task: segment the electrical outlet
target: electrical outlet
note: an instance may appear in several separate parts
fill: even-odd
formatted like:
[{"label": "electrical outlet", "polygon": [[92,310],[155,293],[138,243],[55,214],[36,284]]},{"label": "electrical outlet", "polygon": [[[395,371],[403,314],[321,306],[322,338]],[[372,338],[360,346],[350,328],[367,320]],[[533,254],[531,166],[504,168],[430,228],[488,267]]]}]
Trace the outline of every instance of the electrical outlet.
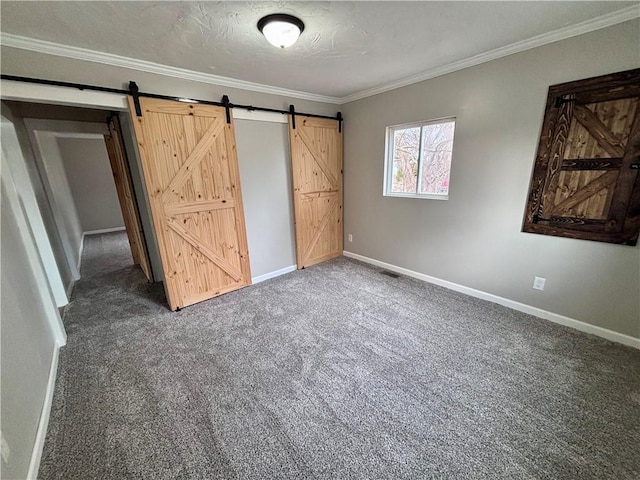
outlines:
[{"label": "electrical outlet", "polygon": [[353,241],[353,236],[352,234],[348,234],[348,241],[351,242]]},{"label": "electrical outlet", "polygon": [[10,453],[10,449],[8,443],[5,438],[1,431],[0,434],[0,451],[2,459],[2,460],[6,465],[9,461]]},{"label": "electrical outlet", "polygon": [[543,291],[545,286],[546,279],[544,278],[538,277],[534,277],[533,287],[531,288],[538,290]]}]

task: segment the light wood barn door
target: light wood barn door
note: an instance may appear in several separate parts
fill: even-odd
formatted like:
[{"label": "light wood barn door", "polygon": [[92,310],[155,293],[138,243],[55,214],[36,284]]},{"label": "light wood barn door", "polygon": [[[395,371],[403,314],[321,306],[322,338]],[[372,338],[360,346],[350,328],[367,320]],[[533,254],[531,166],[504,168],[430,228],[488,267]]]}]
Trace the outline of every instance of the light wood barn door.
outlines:
[{"label": "light wood barn door", "polygon": [[138,210],[135,200],[132,182],[125,152],[118,118],[114,116],[108,121],[109,134],[104,137],[112,170],[117,193],[124,221],[134,263],[140,266],[148,281],[152,281],[151,269]]},{"label": "light wood barn door", "polygon": [[295,116],[295,129],[290,117],[290,135],[295,221],[297,265],[299,269],[342,255],[343,245],[343,225],[342,192],[343,177],[342,166],[342,134],[339,130],[339,122],[335,120]]},{"label": "light wood barn door", "polygon": [[163,266],[169,305],[173,310],[235,290],[251,283],[247,243],[233,123],[226,123],[225,108],[198,104],[188,104],[166,100],[140,98],[142,117],[136,116],[133,100],[129,98],[130,108],[140,151],[144,174]]}]

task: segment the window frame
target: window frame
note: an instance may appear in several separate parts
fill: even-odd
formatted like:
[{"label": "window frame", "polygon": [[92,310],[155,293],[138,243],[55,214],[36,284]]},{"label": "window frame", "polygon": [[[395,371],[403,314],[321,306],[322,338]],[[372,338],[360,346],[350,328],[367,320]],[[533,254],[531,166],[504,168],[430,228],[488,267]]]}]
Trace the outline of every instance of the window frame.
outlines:
[{"label": "window frame", "polygon": [[[422,131],[422,127],[434,124],[452,122],[454,123],[454,134],[453,143],[455,143],[455,131],[457,120],[455,116],[450,116],[431,120],[412,122],[387,126],[385,130],[385,147],[384,168],[383,191],[383,196],[387,197],[410,198],[415,198],[433,200],[449,200],[449,194],[428,194],[420,193],[421,179],[421,175],[423,166],[422,157],[423,138]],[[416,193],[392,192],[393,172],[393,147],[394,149],[393,135],[395,131],[417,127],[421,128],[418,150],[419,154],[418,161],[418,165]],[[452,143],[451,164],[453,164],[453,156],[454,146]],[[449,173],[449,180],[451,177],[451,167]]]}]

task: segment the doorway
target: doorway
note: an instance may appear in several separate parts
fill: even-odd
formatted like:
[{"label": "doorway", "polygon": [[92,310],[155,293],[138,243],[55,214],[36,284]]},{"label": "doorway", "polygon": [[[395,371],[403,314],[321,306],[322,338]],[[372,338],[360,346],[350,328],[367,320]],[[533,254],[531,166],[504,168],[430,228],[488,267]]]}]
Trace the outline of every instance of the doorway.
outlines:
[{"label": "doorway", "polygon": [[41,213],[50,245],[69,301],[74,284],[80,278],[83,246],[91,236],[110,234],[127,238],[129,262],[140,267],[147,281],[153,281],[146,240],[132,179],[130,163],[124,145],[123,136],[117,115],[104,110],[10,101],[3,101],[3,107],[10,110],[22,150],[30,153],[24,160],[31,182],[34,186],[36,200]]}]

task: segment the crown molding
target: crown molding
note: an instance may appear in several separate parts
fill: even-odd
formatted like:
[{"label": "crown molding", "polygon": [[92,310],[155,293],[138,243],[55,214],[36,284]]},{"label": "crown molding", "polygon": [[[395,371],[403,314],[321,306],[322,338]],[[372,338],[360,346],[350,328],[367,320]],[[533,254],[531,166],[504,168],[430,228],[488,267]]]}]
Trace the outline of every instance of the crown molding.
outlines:
[{"label": "crown molding", "polygon": [[339,103],[344,104],[444,75],[514,54],[576,36],[611,26],[640,17],[640,4],[636,4],[629,7],[582,22],[565,27],[505,46],[435,68],[379,86],[359,91],[341,98]]},{"label": "crown molding", "polygon": [[180,68],[92,50],[6,33],[0,35],[0,44],[9,47],[119,67],[220,86],[339,105],[351,102],[451,73],[517,53],[628,21],[640,17],[640,4],[636,4],[602,16],[562,28],[502,47],[485,52],[388,83],[353,93],[341,98],[288,89]]},{"label": "crown molding", "polygon": [[0,44],[4,46],[47,54],[108,65],[209,84],[301,99],[332,104],[340,104],[340,98],[283,88],[200,72],[112,54],[16,35],[2,32],[0,39]]}]

